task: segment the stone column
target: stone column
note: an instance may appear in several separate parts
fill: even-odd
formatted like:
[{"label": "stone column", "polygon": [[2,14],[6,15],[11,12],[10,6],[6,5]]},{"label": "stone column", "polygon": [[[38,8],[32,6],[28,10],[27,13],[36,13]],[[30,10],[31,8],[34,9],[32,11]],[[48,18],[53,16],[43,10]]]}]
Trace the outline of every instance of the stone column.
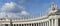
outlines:
[{"label": "stone column", "polygon": [[19,24],[17,25],[19,26]]},{"label": "stone column", "polygon": [[16,26],[18,25],[16,24],[15,24]]},{"label": "stone column", "polygon": [[43,26],[43,23],[41,23],[41,26]]},{"label": "stone column", "polygon": [[33,23],[32,26],[36,26],[36,23]]},{"label": "stone column", "polygon": [[37,26],[39,26],[39,23],[37,23]]},{"label": "stone column", "polygon": [[55,26],[58,26],[58,19],[55,19]]},{"label": "stone column", "polygon": [[27,23],[26,26],[29,26]]},{"label": "stone column", "polygon": [[7,25],[10,26],[10,24]]},{"label": "stone column", "polygon": [[39,25],[40,26],[40,22]]},{"label": "stone column", "polygon": [[25,26],[25,24],[22,25]]},{"label": "stone column", "polygon": [[38,23],[38,26],[41,24],[39,23]]},{"label": "stone column", "polygon": [[44,25],[42,26],[45,26],[45,23],[41,23]]},{"label": "stone column", "polygon": [[25,25],[27,26],[27,24]]},{"label": "stone column", "polygon": [[52,26],[54,25],[53,22],[53,18],[52,21]]},{"label": "stone column", "polygon": [[46,23],[45,21],[45,26],[47,26]]},{"label": "stone column", "polygon": [[49,26],[48,22],[47,21],[47,26]]},{"label": "stone column", "polygon": [[36,25],[37,26],[37,23],[35,23]]},{"label": "stone column", "polygon": [[5,26],[5,24],[0,25],[3,26]]},{"label": "stone column", "polygon": [[32,26],[32,24],[30,25]]},{"label": "stone column", "polygon": [[50,22],[51,22],[49,19],[49,26],[51,26]]},{"label": "stone column", "polygon": [[25,25],[27,26],[27,24]]}]

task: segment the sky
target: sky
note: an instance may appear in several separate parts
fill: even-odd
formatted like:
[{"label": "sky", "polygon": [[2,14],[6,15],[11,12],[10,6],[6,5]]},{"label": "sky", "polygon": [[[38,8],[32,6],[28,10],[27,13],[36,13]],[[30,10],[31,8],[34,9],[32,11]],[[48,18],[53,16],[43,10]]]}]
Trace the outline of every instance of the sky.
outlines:
[{"label": "sky", "polygon": [[16,17],[23,18],[21,17],[30,16],[40,16],[47,13],[49,8],[50,8],[51,3],[54,2],[56,5],[57,3],[58,8],[60,8],[60,4],[59,6],[60,2],[59,4],[60,0],[0,0],[0,18],[4,17],[5,15],[9,15],[8,16],[13,18]]}]

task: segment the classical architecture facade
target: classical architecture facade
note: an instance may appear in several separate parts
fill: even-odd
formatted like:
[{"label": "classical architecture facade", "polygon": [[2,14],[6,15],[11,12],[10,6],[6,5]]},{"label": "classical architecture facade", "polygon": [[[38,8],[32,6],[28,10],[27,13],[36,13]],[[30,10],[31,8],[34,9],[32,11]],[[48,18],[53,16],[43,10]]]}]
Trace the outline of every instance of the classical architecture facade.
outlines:
[{"label": "classical architecture facade", "polygon": [[8,16],[7,14],[5,18],[1,18],[0,21],[0,26],[60,26],[60,9],[58,9],[57,5],[56,5],[53,3],[52,3],[50,8],[49,9],[48,13],[47,14],[47,15],[41,17],[37,17],[33,19],[29,19],[19,20],[13,20],[8,17]]}]

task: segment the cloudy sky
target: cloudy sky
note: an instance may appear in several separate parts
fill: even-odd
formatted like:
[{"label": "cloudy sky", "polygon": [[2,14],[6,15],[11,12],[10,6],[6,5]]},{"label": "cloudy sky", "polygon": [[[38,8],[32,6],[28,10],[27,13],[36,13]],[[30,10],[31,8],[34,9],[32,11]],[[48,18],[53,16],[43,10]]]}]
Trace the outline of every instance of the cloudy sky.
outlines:
[{"label": "cloudy sky", "polygon": [[48,12],[49,7],[50,9],[50,5],[53,1],[54,2],[58,5],[58,9],[60,7],[59,4],[60,0],[0,0],[0,18],[4,17],[5,15],[9,15],[9,17],[16,17],[29,16],[40,16],[42,14],[46,14],[44,13]]}]

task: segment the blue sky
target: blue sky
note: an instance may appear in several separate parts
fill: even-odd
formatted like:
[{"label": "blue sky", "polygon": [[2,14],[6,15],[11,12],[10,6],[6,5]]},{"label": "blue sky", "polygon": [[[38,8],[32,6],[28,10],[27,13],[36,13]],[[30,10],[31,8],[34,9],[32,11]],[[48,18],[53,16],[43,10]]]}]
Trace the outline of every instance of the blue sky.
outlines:
[{"label": "blue sky", "polygon": [[[3,15],[7,15],[6,14],[11,15],[9,14],[13,15],[11,14],[15,15],[14,18],[16,15],[20,17],[21,15],[25,16],[23,15],[29,16],[27,15],[32,16],[40,16],[41,13],[44,14],[49,11],[47,10],[49,9],[52,2],[56,2],[54,3],[58,5],[58,9],[60,7],[59,3],[60,5],[59,1],[60,3],[60,0],[0,0],[0,13],[1,13],[0,17],[3,13]],[[21,8],[21,9],[20,10],[20,8]],[[5,13],[5,14],[4,14],[4,13]]]}]

